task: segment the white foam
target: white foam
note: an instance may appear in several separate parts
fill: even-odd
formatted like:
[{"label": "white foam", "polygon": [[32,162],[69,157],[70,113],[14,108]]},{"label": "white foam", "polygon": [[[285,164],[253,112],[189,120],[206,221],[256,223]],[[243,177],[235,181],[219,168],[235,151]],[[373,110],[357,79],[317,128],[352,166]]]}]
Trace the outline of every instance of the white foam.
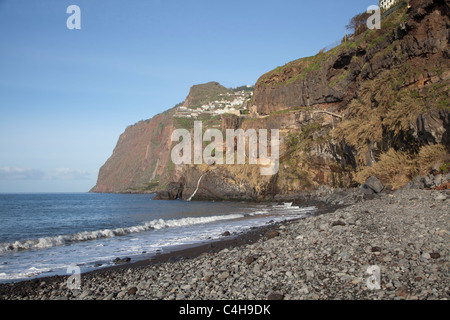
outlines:
[{"label": "white foam", "polygon": [[33,277],[52,272],[53,270],[49,268],[41,268],[31,267],[27,269],[23,269],[22,272],[15,272],[7,274],[8,273],[0,273],[0,280],[15,280],[31,278]]},{"label": "white foam", "polygon": [[238,219],[245,216],[242,214],[232,214],[227,215],[204,217],[193,217],[169,220],[160,219],[151,221],[141,225],[124,228],[119,228],[111,230],[109,229],[94,231],[88,231],[70,235],[63,235],[52,237],[47,237],[34,240],[17,241],[13,243],[6,243],[0,244],[0,253],[4,253],[14,251],[38,249],[44,249],[53,247],[66,245],[71,243],[88,241],[114,237],[143,232],[151,230],[158,230],[168,228],[173,228],[200,224],[204,224],[219,221]]},{"label": "white foam", "polygon": [[[117,257],[142,257],[143,250],[149,254],[156,254],[157,250],[164,251],[173,246],[191,244],[207,240],[213,240],[221,238],[224,231],[228,231],[232,234],[238,234],[254,227],[277,222],[305,217],[316,210],[316,208],[301,208],[293,206],[286,207],[282,205],[259,205],[244,210],[240,213],[226,215],[199,217],[188,217],[170,220],[158,219],[131,227],[100,230],[69,235],[44,238],[4,244],[0,244],[0,253],[2,248],[7,248],[4,255],[0,255],[1,260],[6,262],[0,270],[0,282],[60,274],[65,276],[68,265],[81,265],[83,272],[95,269],[94,265],[100,263],[104,267],[114,265],[111,261]],[[26,250],[17,254],[13,251]],[[148,230],[154,230],[148,233],[142,233]],[[49,248],[45,250],[38,250],[41,248]],[[88,242],[96,239],[100,241]]]},{"label": "white foam", "polygon": [[67,245],[73,243],[89,241],[115,237],[144,232],[151,230],[159,230],[169,228],[173,228],[224,221],[239,219],[247,217],[268,216],[273,214],[282,216],[301,215],[315,210],[315,207],[303,208],[292,206],[292,203],[286,203],[282,206],[276,206],[269,209],[265,208],[250,213],[242,214],[235,214],[201,217],[190,217],[179,219],[166,220],[160,219],[150,221],[141,225],[123,228],[108,229],[93,231],[87,231],[70,235],[61,235],[53,237],[46,237],[38,239],[19,241],[8,243],[4,243],[0,244],[0,254],[9,252],[26,250],[41,249]]}]

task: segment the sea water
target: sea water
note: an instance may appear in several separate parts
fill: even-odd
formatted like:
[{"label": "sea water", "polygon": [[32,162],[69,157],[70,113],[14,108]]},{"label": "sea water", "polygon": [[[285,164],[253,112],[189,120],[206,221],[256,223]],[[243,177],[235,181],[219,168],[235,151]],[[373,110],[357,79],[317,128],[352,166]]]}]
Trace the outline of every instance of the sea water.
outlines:
[{"label": "sea water", "polygon": [[238,234],[255,227],[286,220],[302,218],[316,213],[315,208],[304,208],[293,206],[289,203],[283,205],[236,202],[212,202],[161,201],[153,200],[154,195],[108,194],[88,194],[0,194],[0,282],[8,282],[52,275],[65,275],[70,266],[79,266],[82,272],[113,265],[113,259],[129,257],[134,261],[147,259],[152,255],[168,252],[181,245],[193,245],[219,239],[225,231]]}]

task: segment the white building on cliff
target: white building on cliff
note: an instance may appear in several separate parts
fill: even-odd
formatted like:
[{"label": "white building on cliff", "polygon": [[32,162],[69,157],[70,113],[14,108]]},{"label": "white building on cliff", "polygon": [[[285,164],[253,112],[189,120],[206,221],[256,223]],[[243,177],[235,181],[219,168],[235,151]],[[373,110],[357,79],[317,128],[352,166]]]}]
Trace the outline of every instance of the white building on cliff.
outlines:
[{"label": "white building on cliff", "polygon": [[380,0],[379,3],[379,7],[384,9],[388,9],[392,7],[392,6],[398,2],[398,0]]}]

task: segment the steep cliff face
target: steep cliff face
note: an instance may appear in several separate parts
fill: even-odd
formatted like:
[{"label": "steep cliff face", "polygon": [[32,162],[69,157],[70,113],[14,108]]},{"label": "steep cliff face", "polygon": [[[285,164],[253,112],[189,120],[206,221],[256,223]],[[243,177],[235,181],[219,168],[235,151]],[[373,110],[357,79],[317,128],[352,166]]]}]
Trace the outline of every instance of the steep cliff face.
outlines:
[{"label": "steep cliff face", "polygon": [[[192,86],[186,99],[182,104],[152,118],[128,127],[119,139],[112,155],[100,170],[96,186],[92,188],[91,192],[106,193],[150,193],[160,189],[167,190],[164,194],[164,198],[175,199],[182,197],[185,181],[191,184],[190,176],[195,176],[195,172],[191,174],[188,166],[175,166],[171,159],[172,147],[176,144],[171,141],[171,136],[173,131],[180,128],[192,130],[196,120],[203,122],[205,128],[217,128],[226,127],[229,122],[237,122],[234,127],[238,127],[241,122],[240,118],[230,114],[218,115],[206,114],[194,117],[189,115],[185,117],[177,114],[177,108],[181,105],[188,109],[187,113],[198,113],[197,108],[217,100],[233,100],[236,94],[230,89],[224,87],[215,81],[203,84]],[[192,181],[192,186],[196,185],[197,181]],[[209,182],[209,177],[204,180]]]},{"label": "steep cliff face", "polygon": [[399,9],[383,20],[381,30],[370,30],[327,52],[322,52],[315,56],[294,61],[263,75],[257,82],[252,110],[256,115],[271,118],[285,114],[302,119],[292,126],[287,141],[287,149],[282,167],[291,172],[293,167],[300,168],[292,174],[281,173],[277,186],[294,190],[318,187],[316,183],[337,187],[344,187],[363,182],[371,175],[376,175],[384,182],[396,187],[406,184],[411,178],[448,160],[450,121],[448,93],[450,76],[449,51],[449,12],[448,1],[420,1],[416,0]]},{"label": "steep cliff face", "polygon": [[[250,116],[223,115],[219,116],[200,116],[197,120],[203,121],[203,129],[218,128],[223,132],[227,129],[280,129],[280,164],[278,173],[272,176],[261,176],[259,165],[173,165],[170,158],[170,150],[173,145],[169,140],[173,129],[182,127],[192,131],[194,119],[173,117],[173,110],[127,129],[120,139],[112,157],[101,170],[98,184],[93,190],[99,192],[112,192],[163,190],[157,195],[162,199],[189,199],[199,185],[194,199],[220,199],[253,200],[270,199],[277,195],[287,195],[316,190],[321,186],[345,188],[361,184],[372,175],[394,188],[401,187],[418,175],[440,167],[450,161],[450,110],[448,97],[450,76],[449,25],[449,0],[413,0],[382,20],[382,30],[370,30],[327,52],[321,52],[315,56],[294,61],[265,74],[257,81],[253,98],[248,106]],[[192,87],[184,105],[185,108],[195,108],[231,91],[214,82]]]},{"label": "steep cliff face", "polygon": [[115,193],[138,192],[152,191],[157,187],[163,186],[174,178],[174,167],[172,162],[170,161],[171,143],[170,139],[173,128],[173,120],[174,110],[172,109],[149,120],[140,122],[132,126],[129,126],[120,137],[116,147],[112,155],[100,170],[96,186],[91,190],[92,192],[107,193]]}]

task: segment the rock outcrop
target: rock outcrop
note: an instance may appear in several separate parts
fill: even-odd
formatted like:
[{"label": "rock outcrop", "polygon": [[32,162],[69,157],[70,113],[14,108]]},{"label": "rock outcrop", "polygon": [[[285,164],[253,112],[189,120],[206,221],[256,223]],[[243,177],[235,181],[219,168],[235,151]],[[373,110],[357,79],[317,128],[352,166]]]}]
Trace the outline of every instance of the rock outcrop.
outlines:
[{"label": "rock outcrop", "polygon": [[174,110],[171,109],[146,121],[142,121],[134,125],[128,127],[120,137],[116,147],[112,155],[100,170],[97,183],[91,192],[106,193],[118,193],[151,192],[155,190],[155,188],[172,181],[175,177],[175,172],[173,164],[170,159],[170,155],[172,142],[170,140],[173,127],[173,118]]},{"label": "rock outcrop", "polygon": [[[408,12],[406,8],[400,9],[389,16],[383,21],[381,30],[371,30],[328,52],[322,52],[313,57],[299,59],[267,73],[260,77],[255,87],[254,105],[261,116],[282,110],[335,103],[345,109],[349,101],[358,96],[358,89],[362,81],[369,79],[373,79],[385,71],[408,62],[418,68],[405,79],[403,85],[418,85],[433,81],[439,81],[439,72],[432,72],[433,68],[443,68],[446,72],[443,78],[448,80],[448,60],[449,56],[448,37],[449,10],[448,1],[441,0],[431,1],[416,0],[411,2]],[[420,70],[421,66],[426,66],[425,70]]]},{"label": "rock outcrop", "polygon": [[[261,176],[258,165],[224,165],[212,164],[175,166],[170,159],[171,144],[171,131],[181,125],[192,130],[193,120],[173,121],[173,110],[128,128],[119,140],[113,155],[101,170],[95,192],[152,192],[158,189],[160,199],[189,199],[196,189],[194,199],[243,200],[268,200],[287,199],[294,195],[317,192],[323,188],[341,190],[370,184],[374,188],[355,189],[354,198],[365,197],[382,185],[389,189],[397,189],[414,180],[415,176],[426,176],[432,169],[444,172],[450,163],[450,110],[448,97],[450,77],[449,24],[449,0],[411,0],[408,6],[401,7],[383,20],[381,30],[369,30],[331,50],[291,62],[261,76],[255,86],[254,96],[248,107],[249,116],[222,115],[220,119],[207,120],[204,127],[225,129],[279,129],[281,143],[279,172],[272,176]],[[228,91],[215,81],[207,84],[192,87],[184,105],[188,108],[198,106]]]}]

